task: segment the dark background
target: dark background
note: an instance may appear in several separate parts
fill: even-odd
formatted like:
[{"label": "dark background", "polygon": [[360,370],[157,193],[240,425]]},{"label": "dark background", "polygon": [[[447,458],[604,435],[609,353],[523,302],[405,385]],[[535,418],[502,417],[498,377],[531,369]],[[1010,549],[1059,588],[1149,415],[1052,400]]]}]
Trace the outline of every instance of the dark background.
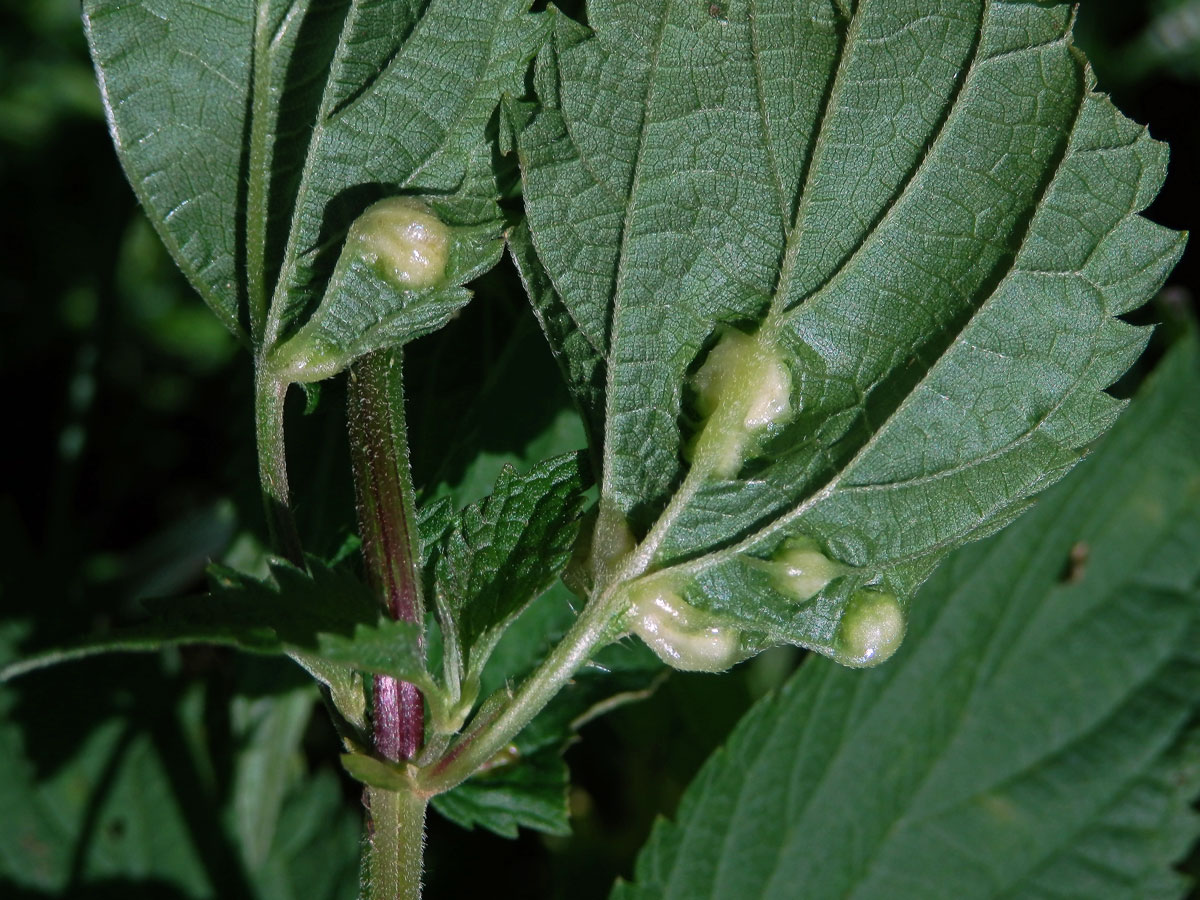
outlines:
[{"label": "dark background", "polygon": [[[23,640],[39,645],[131,615],[139,598],[196,590],[209,559],[251,560],[262,554],[254,536],[263,534],[252,441],[250,362],[179,276],[138,210],[111,148],[73,0],[0,0],[0,364],[3,368],[2,485],[0,489],[0,619],[24,624]],[[576,786],[572,794],[575,835],[556,839],[524,832],[516,842],[462,830],[430,815],[428,896],[457,897],[484,885],[494,897],[605,897],[614,875],[626,873],[656,814],[669,814],[690,777],[755,696],[779,682],[796,665],[797,654],[778,651],[724,678],[673,676],[654,698],[590,725],[568,756]],[[409,358],[415,479],[430,488],[457,485],[478,453],[517,458],[567,407],[554,368],[507,268],[486,278],[477,301],[446,330],[417,344]],[[1078,42],[1092,58],[1100,84],[1124,112],[1171,145],[1171,174],[1149,217],[1175,229],[1190,228],[1200,143],[1200,3],[1087,0],[1079,13]],[[10,714],[25,730],[26,749],[42,778],[68,762],[80,734],[115,710],[130,709],[157,734],[191,678],[207,679],[215,709],[248,675],[230,653],[186,653],[182,675],[133,688],[151,664],[145,660],[106,659],[30,681]],[[311,550],[330,555],[354,528],[338,386],[332,384],[311,416],[294,415],[289,435],[301,525]],[[1190,247],[1159,300],[1132,318],[1163,324],[1145,362],[1115,390],[1127,393],[1196,301],[1198,253]],[[333,767],[336,740],[319,712],[305,742],[312,768]],[[443,410],[475,402],[484,391],[513,399],[520,416],[488,401],[478,417],[446,417]],[[267,684],[289,685],[288,663],[251,666]],[[114,885],[112,896],[173,896],[161,886]],[[203,834],[213,811],[195,798],[186,808]],[[210,840],[201,853],[216,868],[229,850]],[[0,877],[0,895],[37,897],[51,894],[18,893]],[[347,806],[356,803],[356,787],[343,781]],[[170,764],[171,740],[159,734]],[[47,707],[45,696],[68,700]]]}]

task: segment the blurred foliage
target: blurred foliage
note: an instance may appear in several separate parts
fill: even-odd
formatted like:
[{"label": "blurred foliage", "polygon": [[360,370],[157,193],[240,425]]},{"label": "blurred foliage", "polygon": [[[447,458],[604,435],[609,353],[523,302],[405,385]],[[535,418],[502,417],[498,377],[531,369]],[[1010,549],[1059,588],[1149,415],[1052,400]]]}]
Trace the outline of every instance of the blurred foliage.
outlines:
[{"label": "blurred foliage", "polygon": [[[248,570],[261,565],[263,528],[254,457],[249,362],[177,273],[138,209],[113,154],[73,0],[0,0],[0,247],[0,361],[6,380],[5,484],[0,489],[0,655],[126,619],[142,599],[196,589],[210,559]],[[0,895],[7,897],[351,897],[358,844],[359,790],[335,768],[336,736],[289,664],[200,650],[143,659],[102,659],[43,674],[0,691],[0,806],[9,822],[33,823],[15,848],[0,830]],[[430,817],[429,896],[464,896],[484,877],[493,896],[605,897],[615,875],[627,874],[655,815],[671,812],[689,779],[754,698],[784,680],[800,654],[782,648],[724,677],[674,674],[652,698],[591,723],[566,757],[573,775],[571,837],[522,834],[514,842]],[[478,298],[447,329],[415,345],[408,354],[410,421],[416,479],[426,496],[448,494],[461,504],[481,497],[505,462],[521,464],[582,442],[582,430],[507,261],[478,285]],[[1173,147],[1170,176],[1149,217],[1175,229],[1194,224],[1191,199],[1200,152],[1200,1],[1088,0],[1079,12],[1079,40],[1120,108]],[[354,530],[341,384],[332,383],[309,416],[300,391],[291,399],[289,445],[301,527],[312,551],[331,556]],[[1193,245],[1157,305],[1137,317],[1164,322],[1155,343],[1164,345],[1194,303],[1200,280]],[[288,759],[281,782],[252,776],[266,746]],[[238,819],[267,802],[268,823]],[[1119,390],[1127,393],[1152,362],[1153,353]],[[252,785],[273,791],[270,802],[247,794]]]}]

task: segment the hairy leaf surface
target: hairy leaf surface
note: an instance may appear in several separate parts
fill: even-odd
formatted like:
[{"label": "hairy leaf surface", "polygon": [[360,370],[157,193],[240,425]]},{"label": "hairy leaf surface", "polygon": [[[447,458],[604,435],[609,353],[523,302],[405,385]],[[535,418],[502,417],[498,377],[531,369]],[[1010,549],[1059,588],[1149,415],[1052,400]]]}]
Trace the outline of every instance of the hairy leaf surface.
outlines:
[{"label": "hairy leaf surface", "polygon": [[[1164,178],[1167,152],[1093,90],[1093,77],[1071,40],[1070,5],[978,0],[966,2],[734,0],[722,5],[598,1],[589,5],[589,30],[559,15],[551,44],[540,56],[535,87],[544,106],[520,135],[519,148],[533,246],[574,326],[607,363],[602,503],[629,522],[651,567],[678,566],[687,601],[715,613],[758,645],[787,641],[832,652],[848,599],[864,585],[908,598],[948,550],[998,529],[1069,468],[1116,417],[1121,405],[1103,392],[1138,356],[1147,334],[1115,318],[1147,300],[1182,252],[1183,237],[1140,218]],[[787,412],[732,472],[684,479],[702,420],[688,380],[725,327],[752,333],[779,354],[790,382]],[[759,564],[787,538],[807,537],[848,570],[810,600],[777,592]],[[563,357],[574,330],[546,329]]]},{"label": "hairy leaf surface", "polygon": [[442,543],[436,565],[436,598],[444,629],[450,629],[445,642],[459,651],[464,672],[477,676],[504,628],[535,598],[553,584],[567,561],[577,534],[586,478],[581,454],[569,453],[538,464],[523,476],[510,467],[503,470],[490,496],[464,509]]},{"label": "hairy leaf surface", "polygon": [[674,824],[659,823],[637,864],[636,885],[617,889],[619,898],[950,897],[1179,897],[1185,884],[1172,867],[1200,831],[1191,803],[1199,787],[1194,722],[1200,667],[1195,649],[1200,619],[1200,459],[1200,355],[1193,340],[1171,356],[1095,456],[1004,534],[956,553],[918,595],[909,645],[886,667],[861,674],[812,658],[780,693],[755,706],[692,784]]},{"label": "hairy leaf surface", "polygon": [[541,38],[545,17],[528,15],[526,0],[440,0],[430,3],[401,0],[210,0],[140,4],[87,0],[83,13],[112,131],[123,166],[153,223],[189,279],[227,326],[239,333],[248,327],[254,349],[267,350],[294,333],[317,308],[349,225],[373,200],[400,193],[427,198],[449,225],[460,229],[457,250],[442,290],[421,292],[363,287],[336,291],[310,331],[323,340],[321,352],[353,357],[437,327],[468,298],[459,285],[496,261],[501,227],[487,125],[502,92],[521,93],[524,73]]}]

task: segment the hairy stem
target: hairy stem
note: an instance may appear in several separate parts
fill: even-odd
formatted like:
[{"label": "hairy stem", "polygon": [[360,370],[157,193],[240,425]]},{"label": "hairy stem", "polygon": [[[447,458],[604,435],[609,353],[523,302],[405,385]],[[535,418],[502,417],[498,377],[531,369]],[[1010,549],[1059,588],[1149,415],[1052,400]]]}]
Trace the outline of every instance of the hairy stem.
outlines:
[{"label": "hairy stem", "polygon": [[[420,624],[424,616],[419,569],[420,558],[405,428],[401,352],[393,350],[373,353],[354,366],[349,383],[348,412],[351,452],[363,553],[369,580],[380,596],[391,618]],[[374,729],[376,750],[391,761],[412,759],[418,752],[423,735],[423,699],[414,685],[377,675]]]},{"label": "hairy stem", "polygon": [[[368,578],[392,618],[419,624],[424,619],[419,548],[405,425],[401,352],[397,349],[374,352],[352,367],[349,383],[348,422],[360,534]],[[370,788],[368,792],[370,846],[367,870],[369,899],[419,898],[426,799],[412,792]],[[374,679],[372,728],[375,753],[395,763],[414,759],[421,749],[424,733],[423,697],[416,685],[378,674]]]},{"label": "hairy stem", "polygon": [[363,895],[368,900],[420,900],[425,818],[428,800],[412,792],[398,792],[372,787],[367,789],[367,802],[370,809],[369,850],[365,873],[366,883]]},{"label": "hairy stem", "polygon": [[268,524],[274,547],[287,559],[298,566],[305,566],[302,548],[290,507],[284,431],[284,403],[288,386],[287,382],[275,379],[264,366],[260,368],[256,384],[256,434],[260,481]]}]

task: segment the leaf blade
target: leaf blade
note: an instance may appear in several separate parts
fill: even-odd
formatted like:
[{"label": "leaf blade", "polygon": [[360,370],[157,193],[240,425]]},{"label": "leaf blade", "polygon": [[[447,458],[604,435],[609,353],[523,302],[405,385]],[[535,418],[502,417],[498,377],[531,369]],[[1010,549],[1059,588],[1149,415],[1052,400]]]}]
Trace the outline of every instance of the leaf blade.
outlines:
[{"label": "leaf blade", "polygon": [[466,663],[466,673],[477,678],[501,633],[518,613],[552,584],[568,560],[578,528],[583,503],[582,488],[587,483],[585,463],[579,453],[567,453],[538,464],[522,476],[509,466],[502,472],[491,495],[462,511],[454,528],[446,535],[436,563],[436,590],[439,606],[451,619],[442,623],[444,628],[452,628]]},{"label": "leaf blade", "polygon": [[[95,64],[111,133],[126,173],[154,226],[182,270],[213,311],[234,334],[242,334],[240,319],[238,224],[244,199],[239,179],[250,92],[255,15],[253,2],[197,3],[178,8],[172,17],[144,6],[91,0],[83,5],[84,28]],[[209,186],[193,190],[191,177]],[[178,117],[162,116],[163,109],[179,111]],[[187,173],[178,181],[171,172]]]},{"label": "leaf blade", "polygon": [[[562,302],[607,358],[602,507],[625,519],[642,544],[636,574],[663,567],[681,581],[688,603],[716,614],[758,646],[789,641],[830,653],[852,591],[866,586],[908,599],[948,550],[999,529],[1070,468],[1114,420],[1121,406],[1102,393],[1138,356],[1148,335],[1116,320],[1156,291],[1181,253],[1184,239],[1139,217],[1165,173],[1165,150],[1096,93],[1090,70],[1072,43],[1070,6],[1004,2],[919,4],[880,0],[855,5],[734,2],[714,11],[671,4],[592,4],[589,30],[560,20],[534,81],[544,106],[518,137],[533,244]],[[688,460],[706,426],[691,378],[723,328],[748,331],[777,352],[790,380],[790,411],[730,473],[697,473]],[[807,539],[849,569],[847,577],[810,599],[783,596],[753,571],[788,539]]]},{"label": "leaf blade", "polygon": [[[1188,807],[1194,790],[1195,741],[1187,737],[1199,670],[1192,649],[1197,623],[1200,468],[1184,450],[1198,438],[1195,388],[1200,360],[1193,340],[1175,352],[1100,450],[1021,522],[986,543],[960,550],[923,590],[914,629],[920,636],[888,666],[868,674],[839,669],[823,660],[811,659],[779,696],[762,701],[742,720],[727,748],[712,757],[682,803],[678,825],[660,824],[638,863],[638,886],[618,888],[617,897],[787,896],[800,885],[813,896],[1049,896],[1088,887],[1088,896],[1143,896],[1142,885],[1179,890],[1169,873],[1173,856],[1199,827]],[[1090,548],[1081,570],[1063,574],[1063,564],[1080,545]],[[1089,859],[1106,861],[1108,872],[1087,868]]]}]

